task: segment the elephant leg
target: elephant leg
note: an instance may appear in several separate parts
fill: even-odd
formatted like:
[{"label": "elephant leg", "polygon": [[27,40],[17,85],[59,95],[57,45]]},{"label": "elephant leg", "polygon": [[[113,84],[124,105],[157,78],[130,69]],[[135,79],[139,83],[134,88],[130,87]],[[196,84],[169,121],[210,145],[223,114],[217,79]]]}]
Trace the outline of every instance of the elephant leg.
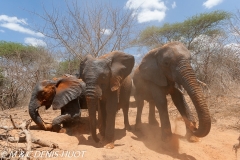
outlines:
[{"label": "elephant leg", "polygon": [[129,123],[128,113],[129,109],[129,101],[128,101],[122,105],[121,106],[121,107],[123,111],[124,117],[124,121],[125,129],[127,130],[131,130],[131,127]]},{"label": "elephant leg", "polygon": [[136,119],[135,130],[139,130],[140,128],[140,126],[142,122],[141,121],[141,117],[144,104],[144,100],[137,96],[136,95],[135,99],[137,107],[137,114]]},{"label": "elephant leg", "polygon": [[115,92],[110,92],[106,103],[106,115],[107,115],[106,119],[106,123],[105,136],[104,140],[106,144],[105,143],[105,148],[110,149],[114,148],[114,136],[115,124],[115,120],[117,109],[118,100],[117,91],[113,91]]},{"label": "elephant leg", "polygon": [[[172,99],[174,103],[181,115],[185,123],[186,127],[186,134],[187,138],[193,139],[194,142],[196,138],[193,137],[193,131],[197,130],[196,125],[195,119],[188,105],[185,100],[184,96],[178,90],[174,88],[173,92],[171,94]],[[198,141],[197,139],[196,141]]]},{"label": "elephant leg", "polygon": [[102,136],[104,137],[105,136],[106,122],[106,101],[100,101],[100,103],[98,111],[99,119],[98,118],[99,124],[99,131],[101,135]]},{"label": "elephant leg", "polygon": [[158,127],[159,124],[157,120],[156,121],[155,112],[155,103],[152,101],[150,101],[149,104],[149,115],[148,120],[149,118],[149,124],[153,125],[157,125]]},{"label": "elephant leg", "polygon": [[61,109],[61,115],[67,115],[67,114],[71,115],[71,120],[67,120],[62,122],[63,126],[63,127],[67,127],[72,126],[77,124],[75,123],[79,123],[81,114],[81,111],[79,106],[78,99],[76,99],[72,101],[67,104],[63,107]]},{"label": "elephant leg", "polygon": [[150,89],[151,93],[156,105],[157,109],[158,109],[161,123],[161,135],[162,141],[166,142],[171,140],[172,134],[170,121],[168,113],[167,103],[166,94],[164,89],[160,89],[159,87],[154,84],[150,84]]},{"label": "elephant leg", "polygon": [[71,115],[69,114],[64,114],[66,115],[61,115],[53,119],[52,124],[54,133],[55,132],[59,132],[61,128],[61,124],[63,123],[71,120]]},{"label": "elephant leg", "polygon": [[132,82],[130,76],[128,76],[124,81],[122,84],[121,89],[120,87],[119,103],[119,108],[122,108],[123,113],[124,117],[124,126],[126,130],[131,130],[131,127],[129,123],[129,119],[128,115],[129,109],[130,97],[132,85]]}]

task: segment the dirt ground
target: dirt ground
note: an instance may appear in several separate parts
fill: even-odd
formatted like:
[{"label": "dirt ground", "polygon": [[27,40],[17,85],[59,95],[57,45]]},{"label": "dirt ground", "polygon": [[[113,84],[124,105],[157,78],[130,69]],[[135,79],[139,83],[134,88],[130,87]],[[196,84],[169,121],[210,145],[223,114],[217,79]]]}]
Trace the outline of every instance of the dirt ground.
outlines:
[{"label": "dirt ground", "polygon": [[[182,120],[176,120],[179,115],[174,106],[169,101],[169,112],[171,119],[172,130],[174,134],[175,139],[171,142],[175,149],[170,151],[170,150],[163,149],[164,143],[160,140],[161,132],[159,126],[152,126],[148,124],[148,104],[146,102],[143,110],[141,131],[135,131],[134,128],[137,108],[132,103],[129,113],[129,118],[132,129],[131,131],[124,130],[123,119],[123,114],[121,110],[117,113],[115,131],[115,149],[107,149],[100,147],[93,140],[89,133],[89,127],[87,122],[84,124],[80,124],[74,128],[67,129],[67,133],[57,133],[48,131],[38,130],[34,122],[31,125],[31,134],[39,138],[59,144],[59,149],[52,150],[47,147],[40,147],[34,145],[32,156],[37,151],[50,151],[56,155],[48,157],[44,155],[32,158],[30,159],[78,159],[101,160],[112,160],[116,159],[123,160],[153,160],[157,159],[168,160],[178,159],[183,160],[210,160],[214,159],[221,160],[240,160],[240,149],[237,156],[232,149],[234,144],[238,143],[237,139],[239,135],[240,124],[239,120],[240,116],[240,100],[234,99],[228,103],[227,108],[222,102],[220,106],[210,105],[210,109],[212,116],[212,127],[209,135],[199,140],[199,142],[193,143],[188,142],[185,137],[185,126]],[[12,115],[15,122],[20,122],[24,120],[30,119],[28,114],[27,107],[23,107],[4,111],[5,115]],[[53,111],[51,108],[44,112],[40,113],[45,122],[50,122],[55,117],[60,114],[60,111]],[[9,144],[0,139],[0,150],[5,144],[5,147],[19,146],[26,147],[26,144],[19,143],[17,144]],[[9,121],[1,117],[0,121],[0,125],[9,125]],[[215,100],[225,102],[224,97],[220,97]],[[83,116],[87,117],[87,111],[83,110]],[[5,130],[0,130],[0,135],[4,134]],[[159,121],[158,111],[156,111],[157,120]],[[0,116],[4,113],[0,111]]]}]

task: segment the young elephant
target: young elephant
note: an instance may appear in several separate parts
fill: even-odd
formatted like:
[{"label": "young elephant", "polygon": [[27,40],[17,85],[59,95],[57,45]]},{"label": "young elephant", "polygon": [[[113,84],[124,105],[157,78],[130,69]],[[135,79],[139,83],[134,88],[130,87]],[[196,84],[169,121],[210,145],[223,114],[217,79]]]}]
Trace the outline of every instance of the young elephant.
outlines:
[{"label": "young elephant", "polygon": [[104,138],[104,142],[106,148],[114,148],[114,140],[115,118],[118,107],[122,107],[124,115],[124,122],[126,130],[131,128],[128,121],[128,115],[129,101],[131,89],[131,78],[127,76],[131,73],[134,63],[134,57],[131,55],[119,51],[115,51],[98,58],[95,58],[89,55],[81,62],[80,69],[80,76],[86,84],[86,99],[89,113],[91,130],[92,136],[95,142],[99,142],[99,139],[96,134],[96,111],[98,108],[98,112],[100,124],[99,129],[100,133]]},{"label": "young elephant", "polygon": [[[137,107],[136,127],[138,127],[141,122],[141,116],[143,105],[143,101],[146,100],[150,103],[151,114],[154,115],[154,106],[156,106],[159,112],[161,124],[162,136],[162,141],[168,141],[171,137],[172,134],[168,112],[166,95],[170,94],[173,101],[178,110],[182,116],[185,122],[187,128],[191,130],[192,134],[198,137],[202,137],[206,136],[209,132],[211,127],[211,120],[209,110],[205,98],[197,80],[193,70],[190,64],[190,53],[187,49],[182,43],[178,42],[172,42],[160,47],[152,50],[147,54],[145,56],[139,66],[134,72],[133,81],[136,89],[135,96]],[[198,113],[199,125],[198,130],[194,125],[190,116],[188,108],[185,103],[184,98],[179,88],[175,86],[182,86],[186,90],[192,101]]]},{"label": "young elephant", "polygon": [[[29,112],[30,116],[35,123],[42,129],[47,130],[60,131],[60,124],[67,124],[67,122],[72,121],[80,117],[80,109],[86,109],[85,98],[83,95],[85,88],[85,83],[80,79],[76,78],[72,76],[70,77],[66,77],[56,78],[52,80],[45,80],[37,83],[32,93],[31,99],[29,105]],[[61,109],[61,115],[53,119],[52,124],[48,124],[43,121],[38,112],[38,108],[41,106],[45,106],[47,110],[52,105],[53,110]]]}]

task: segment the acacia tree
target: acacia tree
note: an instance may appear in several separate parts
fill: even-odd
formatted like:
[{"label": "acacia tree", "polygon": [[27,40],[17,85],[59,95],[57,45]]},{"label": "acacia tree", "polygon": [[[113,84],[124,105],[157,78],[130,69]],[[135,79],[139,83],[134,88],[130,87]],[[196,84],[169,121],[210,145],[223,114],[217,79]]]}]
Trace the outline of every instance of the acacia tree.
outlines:
[{"label": "acacia tree", "polygon": [[71,54],[81,60],[86,54],[90,54],[95,57],[97,57],[114,50],[123,50],[130,47],[130,43],[133,39],[133,35],[136,30],[136,21],[131,11],[120,8],[114,7],[109,3],[105,3],[97,1],[92,1],[88,2],[80,1],[81,5],[78,4],[78,1],[65,1],[67,7],[67,11],[59,11],[58,9],[54,8],[52,13],[45,11],[44,15],[39,15],[46,23],[39,31],[45,35],[45,36],[55,40],[56,44],[66,50],[68,54]]},{"label": "acacia tree", "polygon": [[198,37],[202,35],[211,36],[209,37],[213,36],[220,35],[225,33],[223,28],[221,27],[225,24],[226,20],[230,18],[231,14],[227,12],[223,11],[216,11],[208,13],[204,13],[197,15],[191,17],[182,22],[179,22],[171,24],[167,23],[160,27],[152,26],[147,28],[141,32],[139,38],[134,42],[142,46],[146,46],[149,48],[154,48],[158,46],[160,46],[168,42],[173,41],[180,41],[184,43],[187,47],[187,48],[191,49],[192,45],[192,42]]},{"label": "acacia tree", "polygon": [[[227,29],[228,27],[229,21],[232,16],[233,15],[229,13],[224,11],[214,11],[214,12],[198,14],[185,20],[186,21],[171,24],[167,23],[160,27],[152,26],[147,28],[141,32],[139,38],[135,42],[135,43],[146,47],[151,49],[156,47],[161,46],[166,43],[172,41],[179,41],[183,42],[192,53],[192,65],[196,72],[198,79],[208,84],[211,89],[217,93],[224,93],[218,91],[227,91],[233,82],[237,80],[237,76],[236,72],[238,72],[237,66],[240,65],[239,49],[233,47],[227,44],[237,42],[231,38],[232,33],[229,33]],[[236,28],[232,28],[237,32],[240,29],[235,27],[238,25],[232,25]],[[239,19],[234,19],[239,21]]]}]

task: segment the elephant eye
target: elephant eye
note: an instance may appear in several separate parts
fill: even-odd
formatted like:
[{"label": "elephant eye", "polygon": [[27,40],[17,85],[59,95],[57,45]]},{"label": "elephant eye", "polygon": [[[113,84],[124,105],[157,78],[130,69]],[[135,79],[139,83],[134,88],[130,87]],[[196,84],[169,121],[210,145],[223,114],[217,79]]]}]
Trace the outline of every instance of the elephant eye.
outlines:
[{"label": "elephant eye", "polygon": [[169,62],[165,62],[165,65],[168,66],[169,66],[170,63]]}]

